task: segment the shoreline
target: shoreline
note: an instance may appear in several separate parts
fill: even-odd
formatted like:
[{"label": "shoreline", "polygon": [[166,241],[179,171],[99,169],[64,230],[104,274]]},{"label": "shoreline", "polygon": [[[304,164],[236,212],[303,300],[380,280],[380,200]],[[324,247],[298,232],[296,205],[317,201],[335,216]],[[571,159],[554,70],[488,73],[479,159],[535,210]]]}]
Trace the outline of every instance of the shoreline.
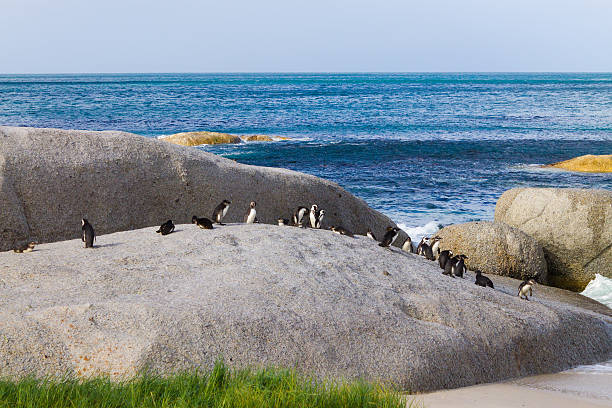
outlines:
[{"label": "shoreline", "polygon": [[546,374],[526,377],[497,383],[483,384],[449,390],[443,390],[413,396],[413,404],[430,408],[455,407],[460,408],[486,407],[507,408],[513,407],[536,408],[566,408],[580,406],[581,408],[612,407],[612,361],[603,363],[579,367],[553,374]]}]

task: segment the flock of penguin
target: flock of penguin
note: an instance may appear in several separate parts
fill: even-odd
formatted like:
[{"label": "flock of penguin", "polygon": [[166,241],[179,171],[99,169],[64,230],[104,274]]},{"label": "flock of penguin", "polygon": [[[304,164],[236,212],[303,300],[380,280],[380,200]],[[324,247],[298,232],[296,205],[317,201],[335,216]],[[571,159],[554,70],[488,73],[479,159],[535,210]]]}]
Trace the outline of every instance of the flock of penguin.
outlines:
[{"label": "flock of penguin", "polygon": [[[450,277],[463,277],[467,269],[465,261],[468,257],[463,254],[455,254],[450,250],[440,250],[441,237],[423,237],[417,247],[415,252],[409,235],[402,246],[402,250],[420,255],[431,261],[437,261],[444,274]],[[299,206],[292,216],[291,223],[288,219],[278,218],[278,226],[290,226],[303,227],[307,226],[311,228],[320,229],[325,215],[325,210],[319,209],[317,205],[313,204],[310,209]],[[231,201],[223,200],[213,211],[213,221],[205,217],[200,218],[194,215],[192,219],[192,223],[203,229],[213,229],[213,222],[223,226],[223,220],[229,209]],[[82,219],[82,233],[81,238],[84,243],[85,248],[93,248],[95,239],[95,231],[87,219]],[[397,227],[388,227],[384,236],[378,245],[382,247],[390,247],[398,238],[401,230]],[[520,283],[518,290],[518,297],[528,300],[527,294],[532,297],[532,288],[536,283],[535,279],[531,278]],[[252,201],[243,221],[248,224],[258,223],[256,207],[256,202]],[[493,282],[480,271],[476,271],[475,284],[484,287],[494,288]],[[160,226],[156,232],[165,235],[171,234],[176,229],[171,219]],[[32,251],[37,242],[31,242],[14,247],[14,251],[20,253]],[[353,233],[341,226],[331,226],[330,230],[337,234],[353,237]],[[368,229],[366,236],[378,242],[372,231]]]}]

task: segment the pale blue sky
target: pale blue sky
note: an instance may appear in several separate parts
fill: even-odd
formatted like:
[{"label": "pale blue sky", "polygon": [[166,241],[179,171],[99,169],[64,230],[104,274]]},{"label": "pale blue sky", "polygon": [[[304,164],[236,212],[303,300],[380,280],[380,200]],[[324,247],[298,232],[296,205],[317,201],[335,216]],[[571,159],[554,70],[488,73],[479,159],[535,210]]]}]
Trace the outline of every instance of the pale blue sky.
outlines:
[{"label": "pale blue sky", "polygon": [[0,73],[125,72],[206,72],[407,71],[612,71],[612,0],[519,0],[411,1],[314,0],[302,1],[280,0],[167,0],[0,0]]}]

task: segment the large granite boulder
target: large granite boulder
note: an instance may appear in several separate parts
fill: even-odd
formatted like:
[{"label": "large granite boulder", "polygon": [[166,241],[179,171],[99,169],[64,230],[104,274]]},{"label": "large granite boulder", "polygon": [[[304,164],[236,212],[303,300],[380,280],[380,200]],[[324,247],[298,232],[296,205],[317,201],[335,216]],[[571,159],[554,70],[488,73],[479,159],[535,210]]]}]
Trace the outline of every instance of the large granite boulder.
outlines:
[{"label": "large granite boulder", "polygon": [[193,215],[211,217],[214,208],[225,198],[233,201],[226,218],[228,222],[242,222],[251,200],[257,201],[257,216],[262,223],[276,223],[279,217],[289,218],[297,206],[308,206],[314,203],[326,210],[325,227],[339,223],[357,233],[365,234],[369,226],[381,237],[388,225],[395,225],[387,217],[369,208],[365,202],[349,193],[335,183],[289,170],[245,165],[193,148],[178,146],[154,139],[121,132],[100,132],[47,129],[0,127],[0,251],[11,249],[15,243],[32,239],[47,242],[80,237],[80,218],[87,217],[99,234],[157,225],[170,219],[180,223],[189,222]]},{"label": "large granite boulder", "polygon": [[389,381],[399,388],[420,391],[455,387],[565,369],[573,366],[612,359],[612,318],[609,308],[578,294],[538,285],[530,302],[516,297],[517,280],[491,275],[496,290],[475,286],[473,272],[465,279],[452,279],[442,275],[434,263],[395,248],[386,250],[365,237],[349,238],[329,231],[267,225],[230,225],[204,231],[191,224],[178,226],[175,233],[161,237],[152,227],[100,236],[94,249],[84,249],[79,239],[42,245],[30,254],[0,253],[0,377],[73,373],[79,376],[107,374],[116,379],[146,369],[159,374],[197,367],[209,368],[220,355],[232,366],[290,366],[314,375]]},{"label": "large granite boulder", "polygon": [[503,222],[520,229],[536,239],[543,247],[548,266],[549,280],[552,285],[580,292],[597,273],[612,278],[612,192],[605,190],[583,189],[527,188],[517,188],[506,191],[498,200],[495,211],[495,221]]},{"label": "large granite boulder", "polygon": [[602,173],[612,172],[612,155],[586,155],[551,164],[545,165],[542,167],[552,168],[556,168],[571,171],[581,172]]},{"label": "large granite boulder", "polygon": [[539,283],[547,283],[547,266],[542,248],[536,240],[523,232],[504,223],[484,222],[467,222],[469,223],[451,225],[440,230],[436,235],[441,237],[440,246],[441,250],[450,249],[456,254],[467,254],[466,265],[470,270],[479,270],[486,274],[488,273],[520,279],[524,279],[537,276]]}]

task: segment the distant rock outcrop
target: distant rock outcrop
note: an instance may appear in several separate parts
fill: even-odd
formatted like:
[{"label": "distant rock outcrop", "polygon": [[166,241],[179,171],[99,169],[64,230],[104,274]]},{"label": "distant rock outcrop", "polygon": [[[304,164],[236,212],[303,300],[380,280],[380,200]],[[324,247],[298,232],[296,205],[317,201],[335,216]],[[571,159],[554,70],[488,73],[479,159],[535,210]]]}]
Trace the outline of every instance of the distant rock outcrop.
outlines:
[{"label": "distant rock outcrop", "polygon": [[583,172],[612,172],[612,155],[585,155],[579,157],[543,166],[544,167],[549,167],[562,169],[570,171]]},{"label": "distant rock outcrop", "polygon": [[348,238],[329,231],[267,225],[229,225],[205,231],[190,224],[177,226],[175,232],[165,237],[155,233],[156,227],[98,236],[97,248],[83,249],[80,239],[40,245],[30,254],[0,253],[0,377],[34,375],[38,376],[72,374],[79,376],[107,374],[116,379],[145,370],[160,374],[195,368],[209,368],[220,355],[232,366],[288,366],[316,376],[387,381],[403,390],[422,391],[463,386],[561,370],[577,365],[612,359],[612,319],[609,308],[580,295],[538,284],[530,301],[520,300],[516,295],[518,281],[492,275],[496,290],[474,286],[474,274],[470,272],[465,280],[443,276],[435,263],[397,249],[385,249],[366,237]]},{"label": "distant rock outcrop", "polygon": [[539,283],[547,283],[547,266],[542,248],[536,240],[523,232],[504,223],[482,222],[469,222],[469,223],[450,225],[439,231],[436,235],[442,237],[440,244],[441,250],[450,249],[456,254],[467,254],[466,265],[470,270],[479,270],[486,274],[494,274],[502,276],[507,276],[517,279],[524,279],[532,277],[537,277]]},{"label": "distant rock outcrop", "polygon": [[555,286],[580,292],[597,273],[607,277],[612,277],[612,192],[607,190],[585,189],[517,188],[505,192],[498,200],[495,211],[495,221],[506,223],[519,229],[533,237],[542,245],[548,266],[549,282]]},{"label": "distant rock outcrop", "polygon": [[223,144],[235,144],[243,142],[239,136],[225,133],[202,131],[198,131],[194,132],[184,132],[161,137],[158,139],[168,142],[184,146],[196,146],[206,144],[210,145]]},{"label": "distant rock outcrop", "polygon": [[257,202],[257,217],[261,223],[276,223],[279,217],[288,218],[299,205],[310,207],[314,202],[327,211],[324,225],[340,224],[363,235],[369,227],[382,236],[386,227],[394,224],[387,218],[333,182],[290,170],[245,165],[196,149],[179,146],[153,139],[122,132],[105,132],[28,128],[0,127],[0,251],[11,249],[16,243],[31,240],[48,242],[80,237],[82,217],[89,219],[98,234],[159,225],[169,219],[179,223],[190,222],[193,215],[211,217],[214,208],[225,198],[232,201],[226,220],[230,222],[241,222],[251,200]]}]

